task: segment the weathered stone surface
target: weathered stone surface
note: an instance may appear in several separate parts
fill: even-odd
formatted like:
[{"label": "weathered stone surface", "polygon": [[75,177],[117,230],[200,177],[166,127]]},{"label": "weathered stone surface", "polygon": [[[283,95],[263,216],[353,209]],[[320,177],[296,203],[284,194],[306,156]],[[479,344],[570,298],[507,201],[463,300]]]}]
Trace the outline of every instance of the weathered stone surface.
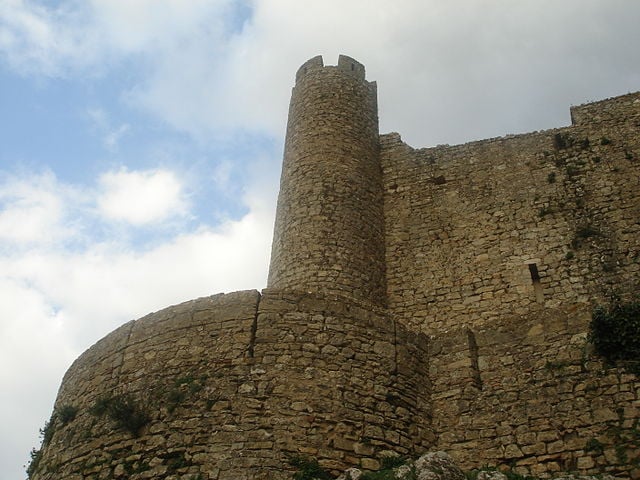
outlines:
[{"label": "weathered stone surface", "polygon": [[[384,478],[399,480],[464,480],[468,477],[465,474],[447,453],[439,451],[426,453],[416,460],[408,462],[402,465],[380,473],[384,474]],[[620,480],[613,476],[605,474],[600,474],[596,476],[569,474],[553,476],[553,480]],[[499,470],[486,468],[475,472],[474,479],[479,480],[508,480],[508,476]],[[336,478],[339,480],[358,480],[363,476],[364,472],[356,468],[350,468]]]},{"label": "weathered stone surface", "polygon": [[[287,455],[300,454],[312,456],[336,470],[355,464],[368,468],[378,464],[378,451],[413,452],[433,442],[427,423],[429,386],[425,368],[427,363],[426,338],[404,334],[404,327],[392,323],[378,307],[315,295],[265,290],[261,295],[254,290],[199,299],[149,315],[106,337],[77,360],[67,374],[55,406],[74,405],[78,415],[66,425],[56,423],[52,438],[46,447],[36,479],[63,479],[92,472],[104,478],[134,474],[129,478],[144,478],[148,471],[158,475],[198,475],[202,478],[288,478]],[[150,420],[133,433],[105,416],[92,415],[92,410],[101,400],[125,393],[132,404]],[[398,373],[396,366],[398,356],[406,359],[408,368]],[[305,348],[309,345],[333,346],[333,350]],[[104,452],[101,459],[94,458],[95,451]]]},{"label": "weathered stone surface", "polygon": [[[291,453],[315,457],[334,473],[349,466],[376,469],[385,450],[408,456],[432,448],[448,452],[465,470],[485,464],[546,477],[566,469],[586,474],[611,473],[639,479],[640,384],[636,375],[604,365],[586,342],[591,306],[615,293],[625,299],[639,290],[640,268],[640,92],[572,108],[572,126],[451,146],[412,149],[396,134],[378,135],[376,85],[366,80],[362,64],[342,56],[337,67],[326,66],[318,56],[299,68],[292,98],[268,289],[208,297],[172,307],[122,326],[85,352],[66,373],[54,408],[76,407],[74,420],[55,418],[34,479],[114,478],[285,479],[292,473],[286,462]],[[91,414],[101,403],[121,418]],[[104,400],[119,398],[118,409]]]},{"label": "weathered stone surface", "polygon": [[456,465],[451,457],[445,452],[440,451],[427,453],[414,462],[417,480],[465,480],[465,476],[461,469]]}]

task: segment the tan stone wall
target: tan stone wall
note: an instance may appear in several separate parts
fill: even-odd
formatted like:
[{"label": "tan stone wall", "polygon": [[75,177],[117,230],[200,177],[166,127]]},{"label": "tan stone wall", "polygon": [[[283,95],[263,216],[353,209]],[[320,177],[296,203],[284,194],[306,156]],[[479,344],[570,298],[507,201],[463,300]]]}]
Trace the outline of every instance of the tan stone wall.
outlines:
[{"label": "tan stone wall", "polygon": [[469,330],[460,329],[441,336],[432,343],[429,373],[433,379],[433,414],[439,449],[447,451],[466,468],[488,465],[514,466],[518,472],[544,477],[560,471],[576,471],[595,474],[605,472],[632,478],[640,477],[640,382],[637,377],[620,369],[608,368],[593,354],[585,336],[591,312],[584,308],[541,309],[524,317],[506,318],[497,323]]},{"label": "tan stone wall", "polygon": [[352,59],[341,55],[338,66],[323,66],[321,57],[314,58],[301,67],[292,93],[268,284],[269,287],[331,293],[363,299],[382,306],[385,298],[381,173],[378,157],[378,129],[376,84],[365,80],[364,66]]},{"label": "tan stone wall", "polygon": [[[375,466],[380,450],[394,450],[402,454],[420,453],[435,441],[430,429],[429,393],[426,338],[410,334],[390,320],[378,308],[341,299],[270,290],[261,297],[255,290],[200,299],[157,312],[120,328],[80,356],[65,377],[56,402],[56,412],[69,405],[79,409],[76,418],[65,425],[55,420],[53,437],[44,449],[36,479],[180,478],[205,480],[274,479],[290,478],[287,456],[297,453],[317,457],[326,468],[339,470],[349,466]],[[140,429],[138,437],[119,426],[107,416],[96,416],[90,411],[102,399],[122,396],[132,400],[136,410],[147,414],[150,422]]]},{"label": "tan stone wall", "polygon": [[397,134],[381,136],[384,188],[388,298],[390,313],[415,330],[431,333],[434,339],[430,364],[433,393],[434,424],[439,448],[449,451],[466,466],[514,464],[523,471],[538,475],[563,470],[623,472],[639,478],[640,446],[640,387],[636,377],[621,370],[607,369],[585,351],[591,305],[607,301],[611,293],[629,297],[637,293],[640,277],[640,94],[633,94],[571,109],[574,126],[459,145],[414,150],[402,142]]},{"label": "tan stone wall", "polygon": [[[539,305],[548,307],[602,300],[615,289],[623,293],[637,289],[640,268],[640,103],[640,93],[574,109],[573,114],[582,125],[535,133],[487,140],[452,147],[444,146],[415,150],[403,143],[397,134],[381,136],[384,189],[388,299],[390,312],[417,330],[435,333],[460,326],[489,324],[511,313],[524,314]],[[528,264],[534,264],[540,280],[535,282]]]},{"label": "tan stone wall", "polygon": [[[640,387],[636,377],[604,366],[590,351],[586,339],[591,305],[615,293],[627,298],[637,292],[640,274],[640,92],[571,109],[574,126],[453,146],[412,149],[396,133],[378,137],[375,83],[366,82],[363,65],[343,56],[336,67],[325,67],[318,56],[299,68],[292,97],[268,289],[209,297],[175,306],[122,326],[83,354],[67,372],[56,402],[56,412],[69,405],[78,408],[78,416],[66,425],[57,420],[34,479],[179,478],[183,480],[288,479],[287,456],[298,453],[313,456],[334,472],[352,464],[376,469],[379,452],[390,449],[403,454],[419,453],[434,445],[450,452],[466,467],[513,463],[520,471],[545,475],[556,470],[607,471],[640,477]],[[137,437],[106,418],[89,412],[100,398],[128,398],[150,418]],[[425,333],[433,336],[428,354]]]}]

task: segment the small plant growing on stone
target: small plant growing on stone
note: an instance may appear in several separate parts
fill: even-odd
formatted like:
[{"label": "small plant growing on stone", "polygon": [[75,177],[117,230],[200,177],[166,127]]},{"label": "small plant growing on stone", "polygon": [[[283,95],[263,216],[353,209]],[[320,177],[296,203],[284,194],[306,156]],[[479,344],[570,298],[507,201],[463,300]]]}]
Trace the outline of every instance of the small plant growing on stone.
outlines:
[{"label": "small plant growing on stone", "polygon": [[41,430],[40,428],[40,434],[42,438],[42,442],[43,446],[49,444],[55,432],[55,426],[57,418],[57,415],[54,413],[49,420],[45,424]]},{"label": "small plant growing on stone", "polygon": [[380,458],[381,466],[382,469],[392,469],[403,465],[407,463],[407,458],[402,456],[396,455],[385,455]]},{"label": "small plant growing on stone", "polygon": [[587,225],[580,228],[576,231],[576,236],[580,238],[584,239],[600,235],[600,231],[594,227],[590,225]]},{"label": "small plant growing on stone", "polygon": [[616,445],[615,448],[616,457],[619,463],[624,464],[626,464],[628,461],[627,448],[623,445]]},{"label": "small plant growing on stone", "polygon": [[572,139],[567,135],[560,133],[556,133],[554,136],[554,146],[557,150],[569,148],[573,143],[573,139]]},{"label": "small plant growing on stone", "polygon": [[630,371],[638,375],[640,374],[640,300],[627,303],[623,303],[616,299],[608,307],[598,306],[593,310],[590,328],[589,339],[593,344],[596,352],[612,364],[620,362]]},{"label": "small plant growing on stone", "polygon": [[612,142],[609,138],[605,137],[601,137],[600,142],[601,145],[608,145],[612,143]]},{"label": "small plant growing on stone", "polygon": [[393,455],[388,455],[380,457],[381,467],[378,471],[370,472],[366,472],[361,475],[360,480],[395,480],[400,477],[404,480],[414,480],[417,478],[415,468],[413,465],[405,467],[405,471],[399,474],[398,469],[407,463],[407,458],[405,457]]},{"label": "small plant growing on stone", "polygon": [[43,427],[39,431],[41,439],[41,445],[39,449],[32,448],[30,455],[30,461],[26,467],[26,471],[28,478],[32,477],[38,469],[42,458],[42,449],[49,444],[53,437],[57,420],[57,416],[55,412],[48,421],[46,421]]},{"label": "small plant growing on stone", "polygon": [[597,455],[599,455],[603,453],[604,449],[604,447],[600,441],[595,438],[590,438],[586,443],[585,448],[585,452],[592,452]]},{"label": "small plant growing on stone", "polygon": [[578,175],[580,172],[579,168],[575,166],[571,165],[568,165],[565,170],[567,176],[572,177]]},{"label": "small plant growing on stone", "polygon": [[75,419],[78,412],[78,408],[74,406],[70,405],[63,405],[58,411],[57,413],[62,425],[66,425]]},{"label": "small plant growing on stone", "polygon": [[574,258],[575,257],[575,253],[571,250],[567,251],[564,258],[566,259],[564,260],[570,260]]},{"label": "small plant growing on stone", "polygon": [[334,478],[330,474],[319,465],[316,459],[315,459],[300,455],[294,455],[289,458],[289,464],[299,470],[293,476],[293,480],[308,480],[319,479],[321,480]]},{"label": "small plant growing on stone", "polygon": [[168,472],[174,472],[180,469],[188,467],[192,464],[186,457],[184,451],[173,451],[160,456],[164,459],[168,469]]},{"label": "small plant growing on stone", "polygon": [[38,469],[42,456],[42,449],[38,449],[32,448],[30,455],[30,460],[26,468],[26,472],[29,479],[35,474]]},{"label": "small plant growing on stone", "polygon": [[189,395],[194,395],[203,389],[203,385],[205,380],[205,377],[198,379],[190,375],[186,376],[180,377],[175,380],[172,387],[167,394],[167,408],[170,414],[176,409],[179,404],[186,400]]},{"label": "small plant growing on stone", "polygon": [[554,172],[550,172],[547,177],[547,180],[549,184],[555,183],[556,179],[556,173]]},{"label": "small plant growing on stone", "polygon": [[554,209],[552,207],[544,206],[539,209],[538,214],[541,218],[549,214],[550,214],[554,213]]},{"label": "small plant growing on stone", "polygon": [[585,225],[576,229],[575,235],[570,245],[574,248],[578,248],[582,245],[583,241],[589,238],[596,237],[601,235],[601,233],[598,229],[591,225]]},{"label": "small plant growing on stone", "polygon": [[120,428],[129,432],[135,437],[139,436],[140,429],[150,421],[149,415],[137,405],[135,401],[128,395],[120,395],[113,397],[102,397],[97,400],[91,410],[92,414],[99,417],[106,415]]}]

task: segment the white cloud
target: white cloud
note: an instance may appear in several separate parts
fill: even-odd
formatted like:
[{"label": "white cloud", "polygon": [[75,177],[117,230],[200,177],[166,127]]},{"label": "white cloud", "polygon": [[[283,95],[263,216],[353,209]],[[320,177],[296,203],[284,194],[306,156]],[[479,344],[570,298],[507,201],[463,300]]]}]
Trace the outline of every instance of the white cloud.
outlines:
[{"label": "white cloud", "polygon": [[640,3],[620,0],[542,0],[529,2],[458,0],[453,2],[402,0],[391,2],[380,0],[329,0],[310,2],[295,0],[253,0],[247,24],[230,26],[230,19],[239,2],[230,0],[93,0],[85,2],[68,0],[55,10],[24,0],[7,0],[0,17],[6,28],[0,38],[0,49],[16,68],[47,72],[67,72],[80,67],[89,75],[119,63],[135,66],[127,97],[131,104],[147,109],[172,126],[207,139],[239,130],[258,130],[279,137],[283,134],[289,91],[298,65],[315,54],[324,54],[326,63],[334,63],[338,53],[348,53],[366,64],[370,79],[378,80],[382,130],[399,130],[411,143],[424,145],[465,140],[548,127],[569,122],[567,105],[636,90],[640,81],[638,45],[640,33],[632,19],[640,17]]},{"label": "white cloud", "polygon": [[10,242],[14,246],[19,244],[26,245],[51,243],[66,237],[69,233],[64,221],[65,213],[65,197],[71,196],[71,189],[62,188],[57,182],[52,173],[48,172],[28,179],[5,176],[0,184],[0,241]]},{"label": "white cloud", "polygon": [[22,72],[49,75],[62,75],[68,65],[76,66],[92,56],[90,52],[95,46],[95,40],[89,37],[81,12],[60,7],[56,9],[47,7],[29,0],[5,0],[0,6],[0,41],[0,51],[14,68]]},{"label": "white cloud", "polygon": [[[100,218],[86,218],[97,212],[88,208],[71,206],[77,199],[67,192],[79,190],[76,186],[63,184],[50,174],[15,176],[3,183],[1,191],[37,199],[56,198],[55,202],[44,200],[42,210],[25,210],[23,215],[39,219],[50,203],[55,206],[49,219],[32,228],[30,235],[48,229],[65,231],[68,236],[29,248],[8,250],[4,247],[14,240],[0,237],[0,290],[3,300],[0,304],[0,380],[0,421],[4,427],[0,432],[0,463],[17,479],[16,457],[21,464],[27,461],[30,448],[37,445],[37,432],[49,415],[57,388],[65,370],[73,359],[101,337],[128,320],[182,301],[219,292],[265,287],[275,200],[275,178],[278,174],[256,164],[249,189],[242,199],[250,211],[239,220],[229,221],[215,228],[204,225],[143,250],[120,240],[112,242],[88,238],[80,245],[69,246],[65,238],[86,235],[79,226],[99,222]],[[115,186],[111,191],[118,191],[123,177],[136,198],[149,182],[174,184],[167,171],[130,172],[122,170],[111,174]],[[85,190],[84,202],[89,206],[98,192]],[[66,215],[57,215],[54,211],[65,211]]]},{"label": "white cloud", "polygon": [[22,279],[6,276],[4,259],[0,258],[0,291],[2,295],[0,306],[0,380],[4,388],[0,389],[0,422],[4,426],[0,431],[0,463],[3,467],[3,478],[18,478],[11,467],[18,462],[18,467],[27,461],[30,448],[37,445],[38,431],[49,417],[53,404],[53,395],[65,370],[79,351],[69,347],[65,334],[62,315],[50,307],[42,293],[34,289]]},{"label": "white cloud", "polygon": [[229,0],[91,0],[87,3],[94,26],[105,35],[105,43],[118,51],[128,53],[146,53],[162,50],[173,44],[178,40],[189,41],[189,37],[199,37],[205,31],[215,39],[223,36],[226,27],[223,21],[233,1]]},{"label": "white cloud", "polygon": [[0,5],[0,51],[14,68],[21,72],[42,74],[50,76],[66,76],[77,69],[90,76],[102,71],[112,63],[121,61],[123,57],[134,55],[161,55],[163,50],[177,41],[186,41],[199,31],[206,31],[213,39],[224,35],[225,20],[232,0],[68,0],[55,7],[31,0],[4,0]]},{"label": "white cloud", "polygon": [[172,172],[163,169],[140,171],[129,171],[122,169],[116,172],[109,172],[102,175],[99,180],[102,191],[98,199],[98,206],[100,213],[110,220],[122,221],[137,225],[141,225],[160,222],[174,216],[184,214],[186,210],[186,203],[181,182]]}]

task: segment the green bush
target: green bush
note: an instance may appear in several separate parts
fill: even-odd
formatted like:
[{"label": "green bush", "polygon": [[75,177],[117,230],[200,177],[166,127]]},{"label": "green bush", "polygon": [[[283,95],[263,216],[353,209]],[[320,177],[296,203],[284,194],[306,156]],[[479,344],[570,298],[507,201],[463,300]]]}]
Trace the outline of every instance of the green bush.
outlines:
[{"label": "green bush", "polygon": [[33,448],[30,453],[30,459],[29,463],[26,468],[26,471],[28,478],[32,478],[32,477],[38,469],[39,464],[42,457],[42,450]]},{"label": "green bush", "polygon": [[295,473],[293,477],[294,480],[314,480],[312,479],[328,480],[333,478],[330,474],[319,465],[316,459],[306,457],[299,455],[295,455],[289,458],[289,464],[299,470]]},{"label": "green bush", "polygon": [[391,455],[387,455],[380,458],[381,464],[381,469],[392,469],[404,465],[407,461],[406,457],[400,456]]},{"label": "green bush", "polygon": [[78,408],[71,405],[64,405],[59,409],[57,413],[62,425],[65,425],[69,423],[74,420],[78,412]]},{"label": "green bush", "polygon": [[135,437],[139,436],[140,429],[150,421],[149,415],[140,407],[136,403],[129,395],[121,395],[113,397],[108,396],[97,399],[90,412],[96,416],[101,416],[106,415],[120,428],[129,432]]},{"label": "green bush", "polygon": [[640,301],[623,303],[615,299],[608,307],[598,306],[593,310],[590,328],[589,338],[598,354],[605,358],[610,363],[623,362],[628,369],[636,374],[640,374]]}]

